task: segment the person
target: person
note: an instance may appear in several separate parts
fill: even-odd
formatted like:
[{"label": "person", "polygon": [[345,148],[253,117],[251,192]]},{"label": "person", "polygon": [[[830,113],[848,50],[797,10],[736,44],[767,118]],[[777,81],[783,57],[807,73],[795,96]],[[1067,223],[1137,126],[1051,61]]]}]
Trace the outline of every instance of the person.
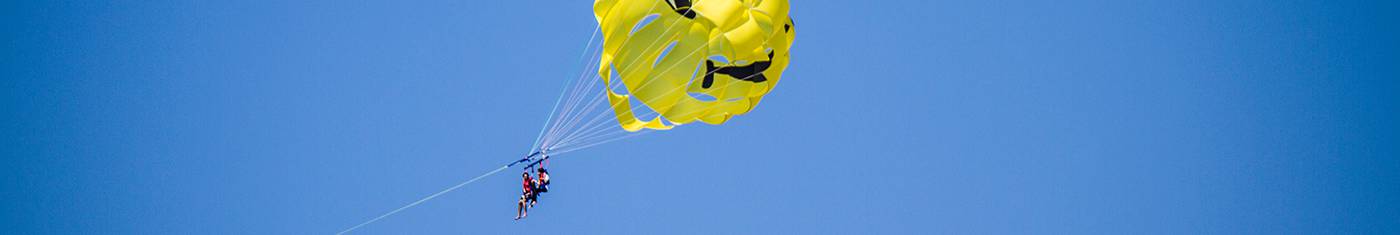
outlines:
[{"label": "person", "polygon": [[522,195],[518,202],[518,211],[515,220],[518,220],[527,216],[528,214],[528,207],[532,205],[533,197],[535,197],[534,189],[536,186],[536,181],[532,179],[528,171],[522,173]]},{"label": "person", "polygon": [[538,181],[536,190],[539,193],[544,193],[549,191],[548,187],[550,183],[550,178],[547,170],[543,167],[537,169],[537,181]]},{"label": "person", "polygon": [[543,193],[548,192],[549,176],[547,172],[544,168],[539,168],[537,174],[534,184],[535,189],[532,190],[532,196],[529,197],[529,206],[532,207],[536,204],[538,200],[539,194]]}]

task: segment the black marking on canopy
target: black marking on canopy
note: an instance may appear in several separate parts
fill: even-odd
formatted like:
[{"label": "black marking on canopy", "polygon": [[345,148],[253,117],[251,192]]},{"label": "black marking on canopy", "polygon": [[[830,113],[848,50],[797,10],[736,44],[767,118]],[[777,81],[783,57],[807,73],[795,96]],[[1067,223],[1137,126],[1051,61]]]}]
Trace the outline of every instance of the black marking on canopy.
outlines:
[{"label": "black marking on canopy", "polygon": [[660,0],[666,2],[676,12],[689,19],[695,19],[696,13],[690,10],[692,3],[688,0]]},{"label": "black marking on canopy", "polygon": [[715,66],[713,60],[706,60],[707,72],[702,82],[702,88],[708,89],[712,86],[714,78],[713,77],[714,74],[724,74],[739,80],[748,81],[755,83],[763,82],[767,80],[763,74],[770,66],[774,55],[772,51],[768,55],[769,60],[756,62],[743,66]]}]

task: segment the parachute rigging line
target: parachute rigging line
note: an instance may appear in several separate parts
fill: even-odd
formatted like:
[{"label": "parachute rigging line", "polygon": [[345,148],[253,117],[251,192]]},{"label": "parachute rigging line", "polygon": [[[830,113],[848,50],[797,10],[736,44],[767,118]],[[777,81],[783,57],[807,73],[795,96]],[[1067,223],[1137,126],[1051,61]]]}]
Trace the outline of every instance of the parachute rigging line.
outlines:
[{"label": "parachute rigging line", "polygon": [[339,232],[336,234],[344,234],[397,213],[404,210],[422,203],[429,200],[477,181],[488,176],[496,174],[503,170],[507,169],[516,163],[511,163],[498,168],[450,187],[408,204],[393,210],[374,218],[349,228]]},{"label": "parachute rigging line", "polygon": [[[628,138],[648,133],[655,130],[647,129],[634,133],[630,133],[623,131],[616,131],[616,129],[611,129],[607,122],[602,122],[599,129],[581,131],[578,133],[588,133],[576,138],[567,139],[563,141],[557,146],[551,146],[550,150],[557,149],[564,149],[555,152],[560,153],[564,153],[582,149],[610,142]],[[620,133],[626,133],[626,135],[611,139],[605,138],[613,136]],[[747,79],[756,75],[750,75],[739,79]],[[564,148],[570,146],[581,145],[583,146],[571,148]],[[681,114],[688,115],[694,111]],[[635,113],[637,108],[633,108],[632,111]],[[591,141],[602,140],[595,143]],[[615,130],[610,132],[607,130]]]},{"label": "parachute rigging line", "polygon": [[[551,136],[554,136],[543,141],[547,144],[539,148],[543,149],[548,149],[552,143],[553,144],[551,140],[558,137],[558,134],[551,134]],[[579,78],[582,79],[591,79],[590,85],[595,84],[598,79],[592,79],[595,75],[597,77],[596,70],[591,70],[594,71],[590,76],[584,77]],[[670,26],[665,30],[668,32],[677,25],[680,20],[672,21]],[[561,97],[565,95],[569,95],[573,97],[577,97],[579,91],[571,91],[575,94],[561,94]],[[659,5],[660,1],[653,1],[652,5],[647,8],[654,8]],[[601,23],[594,29],[594,35],[598,35],[597,34],[601,28]],[[655,45],[655,43],[661,41],[661,38],[657,38],[652,41],[649,45]],[[566,131],[570,131],[572,127],[572,123],[563,129]],[[590,42],[588,47],[591,47],[593,40],[594,36],[590,36]],[[583,113],[578,115],[573,115],[577,118],[581,117],[587,113]],[[554,132],[558,130],[553,127],[552,126],[550,132]],[[624,44],[631,39],[631,37],[624,39]],[[598,52],[599,51],[601,52],[602,45],[600,43]],[[565,114],[567,115],[573,112],[566,111]],[[576,119],[570,122],[577,122],[577,119]],[[640,58],[640,54],[635,58]],[[575,82],[577,88],[578,81]],[[536,142],[541,141],[537,138]],[[551,112],[551,116],[554,114]],[[597,64],[596,62],[592,64]]]},{"label": "parachute rigging line", "polygon": [[[611,129],[608,121],[617,119],[613,118],[598,120],[598,119],[606,116],[607,112],[600,114],[604,116],[595,117],[586,124],[579,130],[575,130],[573,138],[567,137],[558,144],[563,145],[567,144],[572,141],[580,139],[588,139],[592,137],[605,136],[613,133],[606,131]],[[653,97],[652,99],[644,100],[641,105],[629,109],[630,112],[636,112],[647,103],[654,101],[660,97]],[[656,74],[664,74],[676,68],[678,64],[674,64],[667,67]],[[756,73],[737,79],[742,80],[748,80],[760,75],[762,73]],[[705,48],[699,47],[687,54],[683,57],[688,57]],[[718,71],[717,69],[707,70],[705,76],[710,76]],[[656,80],[654,79],[643,82],[639,87],[643,87]],[[682,88],[686,88],[686,86],[679,86],[666,92],[674,92]],[[717,35],[709,39],[711,41],[718,39],[722,35]],[[697,110],[681,114],[688,115],[701,110]],[[771,38],[765,38],[762,43],[768,43]],[[638,60],[634,60],[629,66],[635,64]],[[677,21],[673,21],[672,27],[675,26]],[[665,31],[670,31],[670,27]],[[601,121],[596,123],[594,120]],[[587,145],[585,141],[586,146],[594,146],[592,145]],[[582,134],[581,137],[576,135]],[[654,110],[648,110],[654,112]]]},{"label": "parachute rigging line", "polygon": [[[597,129],[586,129],[577,133],[588,133],[575,138],[567,138],[556,146],[551,146],[550,150],[557,149],[565,149],[555,152],[560,153],[564,153],[582,149],[606,143],[636,136],[651,132],[654,130],[647,129],[634,133],[630,133],[616,138],[610,139],[605,138],[621,133],[629,133],[624,131],[616,131],[616,129],[611,129],[607,122],[600,122]],[[738,79],[748,79],[757,75],[757,74],[743,77]],[[574,148],[563,148],[569,146],[582,145]],[[634,107],[631,111],[636,112],[638,107]],[[694,111],[681,114],[688,115]],[[592,141],[602,140],[593,144]],[[576,140],[579,144],[574,144]],[[615,130],[610,132],[607,130]]]},{"label": "parachute rigging line", "polygon": [[[566,104],[566,108],[559,112],[563,118],[557,119],[550,125],[550,133],[542,139],[546,145],[552,144],[552,140],[559,134],[560,126],[564,129],[568,129],[568,123],[577,122],[578,115],[575,115],[574,109],[577,108],[581,101],[584,101],[585,95],[597,81],[591,79],[596,77],[594,63],[588,63],[580,73],[580,76],[574,78],[573,83],[573,90],[569,90],[564,94],[560,94],[560,97],[568,97]],[[589,52],[587,57],[583,59],[594,59],[602,49],[602,45],[596,46],[596,48],[590,43],[584,52]],[[594,28],[594,36],[589,36],[588,42],[592,42],[598,34],[598,28]],[[583,82],[588,79],[588,83]]]},{"label": "parachute rigging line", "polygon": [[[581,104],[579,102],[583,100],[587,93],[596,82],[596,74],[593,70],[594,66],[590,63],[581,73],[579,77],[572,81],[573,89],[567,91],[567,93],[560,94],[560,97],[568,97],[565,108],[558,113],[561,118],[557,119],[550,125],[549,132],[543,139],[545,146],[540,149],[543,149],[552,144],[554,140],[558,137],[560,128],[569,128],[565,123],[571,124],[577,121],[579,115],[573,111]],[[590,51],[588,59],[595,58],[601,50],[601,44],[597,49]],[[583,79],[589,79],[589,83],[583,83]],[[593,47],[590,43],[589,47]],[[595,36],[597,32],[595,29]]]},{"label": "parachute rigging line", "polygon": [[[615,121],[615,118],[603,118],[610,117],[608,112],[603,112],[591,118],[583,126],[584,128],[575,129],[571,126],[564,128],[565,136],[562,141],[554,142],[555,140],[546,141],[548,144],[542,148],[549,149],[554,149],[558,146],[565,145],[570,145],[572,141],[583,140],[587,140],[594,137],[604,136],[616,133],[611,131],[619,131],[624,132],[620,128],[614,129],[610,126],[608,121]],[[645,103],[654,101],[662,97],[657,96],[647,100],[643,100],[638,106],[628,109],[632,112],[637,112],[641,107],[645,107]],[[573,151],[589,147],[595,146],[601,143],[591,144],[586,142],[583,142],[579,148],[569,149],[569,151]],[[675,65],[670,65],[657,74],[663,74],[678,67]],[[686,58],[704,49],[704,47],[698,47],[685,55]],[[623,139],[637,136],[635,135],[628,135],[615,139],[610,139],[602,143]],[[657,80],[649,80],[642,83],[639,87],[643,87]],[[667,92],[673,92],[686,86],[678,86]],[[715,40],[723,35],[716,35],[708,40]],[[597,96],[594,100],[601,101],[602,96]],[[629,64],[630,66],[641,60],[635,60]],[[717,72],[715,71],[706,71],[707,75]],[[679,24],[673,24],[679,21],[673,21],[672,27]],[[649,132],[638,132],[638,134],[650,133]],[[755,75],[745,76],[746,79]],[[695,111],[685,113],[688,115]],[[764,39],[765,44],[769,39]],[[667,32],[672,28],[668,27]],[[656,44],[654,40],[652,44]]]},{"label": "parachute rigging line", "polygon": [[[553,132],[549,125],[555,117],[555,112],[557,111],[560,101],[564,98],[561,96],[555,100],[556,102],[551,109],[549,116],[542,127],[531,147],[531,152],[538,148],[542,148],[541,144],[541,140],[546,131]],[[601,26],[600,24],[592,30],[589,40],[585,46],[583,51],[580,52],[579,61],[578,63],[583,64],[585,60],[592,58],[594,53],[590,51]],[[585,70],[580,72],[579,77],[585,77],[585,74],[589,72],[588,66],[585,66]]]},{"label": "parachute rigging line", "polygon": [[418,200],[374,218],[349,228],[336,234],[344,234],[397,213],[404,210],[422,203],[459,188],[477,181],[484,178],[495,174],[519,164],[534,161],[529,165],[532,166],[544,160],[544,152],[536,151],[519,160],[514,161],[488,172],[460,183]]},{"label": "parachute rigging line", "polygon": [[584,149],[598,145],[629,138],[646,134],[655,131],[653,130],[646,130],[633,133],[621,132],[626,134],[625,135],[617,137],[611,139],[607,139],[590,144],[585,144],[581,146],[569,148],[569,145],[563,145],[559,146],[559,150],[551,150],[556,154],[561,154]]}]

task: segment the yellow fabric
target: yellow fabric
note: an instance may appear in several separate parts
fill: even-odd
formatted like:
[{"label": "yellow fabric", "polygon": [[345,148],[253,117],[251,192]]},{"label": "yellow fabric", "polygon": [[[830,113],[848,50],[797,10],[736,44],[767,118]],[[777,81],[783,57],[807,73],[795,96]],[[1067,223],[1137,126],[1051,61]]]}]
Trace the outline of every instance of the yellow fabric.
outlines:
[{"label": "yellow fabric", "polygon": [[[628,131],[637,131],[643,128],[665,130],[673,126],[698,121],[710,124],[722,124],[734,115],[741,115],[753,109],[774,86],[789,63],[789,49],[794,39],[795,29],[788,14],[789,1],[782,0],[595,0],[594,12],[604,39],[598,74],[608,87],[621,82],[627,94],[620,94],[606,88],[607,96],[621,127]],[[639,102],[661,115],[650,120],[641,120],[632,111],[633,102]],[[756,74],[738,78],[729,75],[748,72],[723,73],[714,71],[744,71],[757,72],[761,66],[755,63],[768,63],[767,68]],[[708,72],[713,76],[706,88],[703,83]],[[707,63],[717,68],[731,68],[735,70],[709,69]],[[686,17],[686,13],[693,13],[693,18]]]}]

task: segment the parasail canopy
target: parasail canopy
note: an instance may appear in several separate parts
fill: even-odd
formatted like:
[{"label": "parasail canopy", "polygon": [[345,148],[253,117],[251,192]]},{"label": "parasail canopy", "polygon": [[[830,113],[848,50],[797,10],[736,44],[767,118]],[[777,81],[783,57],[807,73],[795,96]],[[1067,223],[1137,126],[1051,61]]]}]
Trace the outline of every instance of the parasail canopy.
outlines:
[{"label": "parasail canopy", "polygon": [[[708,124],[722,124],[733,116],[744,114],[753,109],[780,79],[789,62],[789,50],[795,35],[787,0],[596,0],[593,10],[603,38],[597,73],[606,86],[606,96],[621,128],[631,133],[643,129],[662,130],[697,120]],[[643,121],[634,111],[637,102],[660,115]]]}]

